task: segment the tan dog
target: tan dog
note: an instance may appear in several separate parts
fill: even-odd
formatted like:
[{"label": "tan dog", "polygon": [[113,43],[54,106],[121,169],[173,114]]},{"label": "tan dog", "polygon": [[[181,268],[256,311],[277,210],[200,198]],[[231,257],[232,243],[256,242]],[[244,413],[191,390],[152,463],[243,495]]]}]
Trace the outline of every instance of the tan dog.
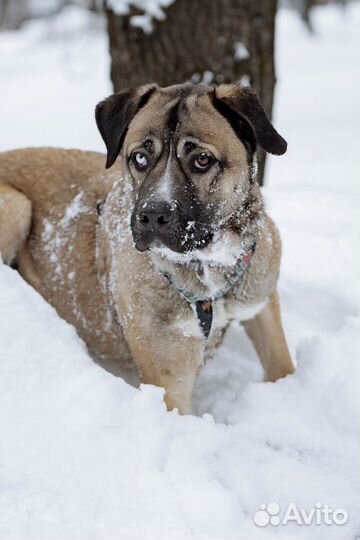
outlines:
[{"label": "tan dog", "polygon": [[104,172],[104,155],[73,150],[45,149],[19,150],[0,154],[0,251],[5,262],[16,265],[21,275],[51,303],[62,317],[74,325],[95,360],[115,374],[128,362],[135,364],[141,381],[165,387],[168,408],[177,407],[181,413],[190,413],[194,380],[206,357],[213,353],[230,321],[242,321],[261,359],[267,380],[273,381],[294,371],[281,325],[279,301],[276,290],[281,253],[280,239],[275,225],[265,212],[256,176],[255,150],[257,145],[274,154],[286,152],[286,143],[271,125],[255,95],[237,86],[222,85],[218,87],[183,85],[163,89],[151,85],[114,94],[97,106],[96,119],[107,148],[107,169],[117,162],[110,171]]}]

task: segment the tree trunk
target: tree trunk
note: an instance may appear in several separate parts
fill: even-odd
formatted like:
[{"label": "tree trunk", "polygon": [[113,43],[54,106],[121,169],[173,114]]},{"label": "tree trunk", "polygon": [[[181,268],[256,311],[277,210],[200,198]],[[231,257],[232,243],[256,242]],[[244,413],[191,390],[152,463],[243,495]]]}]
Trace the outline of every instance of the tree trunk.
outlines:
[{"label": "tree trunk", "polygon": [[[112,62],[111,75],[115,91],[150,82],[157,82],[162,87],[186,81],[212,83],[230,83],[238,81],[245,85],[250,84],[257,93],[267,113],[271,117],[275,81],[274,60],[274,31],[277,0],[176,0],[164,10],[165,16],[163,20],[151,19],[136,8],[132,8],[128,14],[119,16],[111,8],[107,8],[108,29]],[[259,155],[259,179],[262,183],[265,163],[265,153],[261,151]],[[137,26],[147,20],[147,28],[143,29]]]},{"label": "tree trunk", "polygon": [[0,0],[0,29],[11,30],[18,30],[23,23],[26,19],[27,13],[27,1],[23,0]]}]

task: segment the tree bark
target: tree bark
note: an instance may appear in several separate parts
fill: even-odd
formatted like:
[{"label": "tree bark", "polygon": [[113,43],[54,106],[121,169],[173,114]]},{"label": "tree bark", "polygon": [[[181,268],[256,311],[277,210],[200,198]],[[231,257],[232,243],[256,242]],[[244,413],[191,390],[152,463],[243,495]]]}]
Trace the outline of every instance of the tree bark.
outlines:
[{"label": "tree bark", "polygon": [[[166,86],[187,81],[219,84],[240,81],[244,84],[250,84],[257,93],[269,117],[271,117],[275,81],[274,58],[274,31],[277,0],[176,0],[169,7],[163,10],[166,16],[164,20],[152,19],[152,32],[147,33],[141,28],[135,27],[133,17],[144,14],[138,9],[134,8],[126,15],[117,15],[107,7],[107,17],[111,59],[111,76],[115,91],[155,81],[161,86]],[[262,183],[265,163],[265,152],[259,151],[259,179]]]}]

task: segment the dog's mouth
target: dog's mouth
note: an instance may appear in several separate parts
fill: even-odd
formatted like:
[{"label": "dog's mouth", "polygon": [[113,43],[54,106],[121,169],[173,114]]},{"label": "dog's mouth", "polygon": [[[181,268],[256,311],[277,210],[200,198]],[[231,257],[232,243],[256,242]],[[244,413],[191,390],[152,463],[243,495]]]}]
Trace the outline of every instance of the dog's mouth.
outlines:
[{"label": "dog's mouth", "polygon": [[138,227],[132,227],[132,233],[135,247],[138,251],[143,252],[149,250],[162,253],[165,253],[169,250],[177,254],[186,254],[207,247],[212,240],[213,234],[210,229],[204,227],[196,228],[190,220],[184,229],[178,227],[163,233],[154,230],[140,231]]}]

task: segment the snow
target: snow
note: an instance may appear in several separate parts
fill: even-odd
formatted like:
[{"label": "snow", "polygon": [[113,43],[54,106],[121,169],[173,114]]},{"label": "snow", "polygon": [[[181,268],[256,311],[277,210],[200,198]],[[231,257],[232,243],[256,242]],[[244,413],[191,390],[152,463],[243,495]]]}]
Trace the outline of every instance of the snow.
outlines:
[{"label": "snow", "polygon": [[113,91],[109,77],[110,62],[108,56],[108,46],[103,21],[89,12],[70,7],[65,10],[61,16],[53,17],[46,23],[42,20],[25,24],[21,32],[3,32],[0,36],[0,61],[2,105],[1,112],[0,149],[9,149],[20,146],[51,146],[82,147],[90,150],[103,149],[94,118],[95,104]]},{"label": "snow", "polygon": [[141,15],[132,15],[130,18],[130,23],[132,26],[141,28],[146,33],[151,33],[153,30],[153,19],[160,21],[164,20],[166,18],[166,14],[162,8],[166,8],[172,4],[175,0],[107,0],[106,3],[116,14],[123,15],[129,14],[131,7],[134,7],[143,12]]},{"label": "snow", "polygon": [[[198,380],[194,400],[197,416],[182,417],[164,409],[162,389],[144,385],[137,389],[94,365],[73,328],[58,317],[55,311],[11,269],[0,264],[0,539],[208,540],[269,539],[349,540],[360,536],[359,339],[359,174],[360,110],[359,39],[360,5],[353,3],[345,11],[333,6],[314,9],[315,35],[310,36],[291,12],[283,11],[278,16],[278,82],[276,100],[276,127],[290,142],[287,155],[269,160],[265,193],[268,209],[282,232],[284,253],[280,283],[284,325],[290,346],[299,366],[295,375],[274,384],[263,383],[260,365],[242,330],[232,327],[215,359],[206,364]],[[73,7],[47,25],[42,21],[28,24],[20,34],[0,33],[0,69],[2,76],[0,148],[29,145],[60,145],[103,150],[93,117],[94,104],[110,92],[106,41],[100,24]],[[348,512],[349,520],[345,525],[254,525],[253,517],[263,504],[279,503],[282,517],[291,502],[308,512],[318,503]],[[70,207],[69,219],[81,208],[79,199]],[[50,223],[44,225],[44,234],[52,237]]]},{"label": "snow", "polygon": [[245,60],[249,58],[250,56],[249,52],[246,47],[244,43],[240,42],[236,42],[235,45],[235,51],[234,58],[238,60]]},{"label": "snow", "polygon": [[75,219],[80,215],[88,212],[89,208],[81,202],[84,195],[84,191],[80,191],[74,198],[66,209],[63,219],[61,221],[61,226],[65,228]]}]

